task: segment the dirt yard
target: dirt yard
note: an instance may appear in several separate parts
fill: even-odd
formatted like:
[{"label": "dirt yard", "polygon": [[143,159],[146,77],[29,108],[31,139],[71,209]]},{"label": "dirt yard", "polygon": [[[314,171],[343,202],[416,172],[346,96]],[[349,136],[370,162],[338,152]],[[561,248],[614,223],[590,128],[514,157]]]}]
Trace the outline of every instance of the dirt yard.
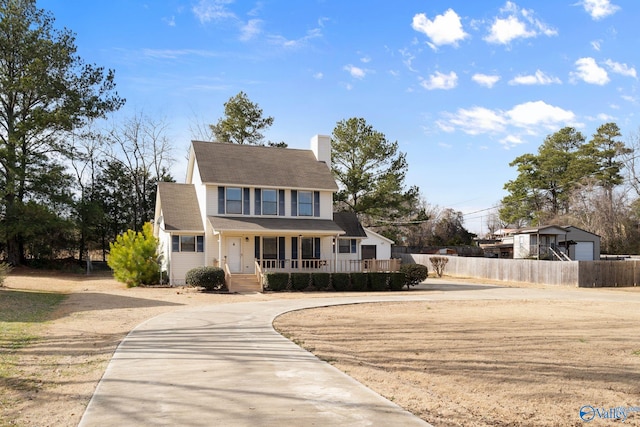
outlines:
[{"label": "dirt yard", "polygon": [[[278,326],[321,357],[385,396],[437,426],[462,425],[579,425],[578,408],[588,404],[603,406],[640,406],[640,341],[637,329],[640,319],[638,304],[585,303],[516,301],[441,302],[403,304],[374,304],[318,309],[288,314],[277,319]],[[21,271],[9,277],[4,283],[9,291],[60,292],[68,295],[40,332],[41,339],[17,352],[12,378],[0,378],[0,426],[77,426],[87,404],[118,343],[136,325],[159,314],[195,305],[306,297],[324,297],[328,294],[283,294],[219,295],[172,288],[128,288],[107,277],[59,276]],[[640,424],[638,416],[626,420],[627,425]]]}]

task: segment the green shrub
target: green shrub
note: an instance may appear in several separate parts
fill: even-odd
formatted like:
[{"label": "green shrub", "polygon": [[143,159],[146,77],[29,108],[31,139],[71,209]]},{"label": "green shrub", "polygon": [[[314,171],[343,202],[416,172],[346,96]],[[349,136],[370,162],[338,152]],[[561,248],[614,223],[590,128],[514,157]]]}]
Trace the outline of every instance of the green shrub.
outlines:
[{"label": "green shrub", "polygon": [[9,273],[11,272],[12,268],[11,264],[6,263],[2,262],[4,263],[0,263],[0,287],[4,287],[4,281]]},{"label": "green shrub", "polygon": [[359,272],[351,273],[351,282],[353,291],[366,291],[368,286],[368,273]]},{"label": "green shrub", "polygon": [[405,284],[407,287],[407,289],[420,283],[426,279],[428,275],[428,269],[425,265],[419,264],[403,264],[400,268],[400,272],[404,273],[405,277]]},{"label": "green shrub", "polygon": [[310,287],[311,283],[311,274],[309,273],[295,272],[291,274],[291,288],[297,291],[301,291],[305,290]]},{"label": "green shrub", "polygon": [[389,290],[389,284],[390,274],[382,272],[374,272],[368,273],[369,285],[369,290],[376,292],[386,291]]},{"label": "green shrub", "polygon": [[206,291],[226,290],[225,277],[224,270],[220,268],[211,266],[203,266],[201,267],[193,268],[186,273],[186,284],[190,286],[197,286],[205,288]]},{"label": "green shrub", "polygon": [[290,273],[276,272],[278,273],[269,273],[265,274],[266,282],[266,286],[268,290],[275,291],[286,291],[289,287]]},{"label": "green shrub", "polygon": [[158,239],[153,236],[153,231],[151,222],[145,223],[141,232],[137,232],[130,230],[118,236],[115,242],[110,243],[110,252],[107,262],[109,266],[113,271],[115,279],[126,284],[129,287],[154,284],[158,283],[160,279],[160,275],[159,257],[157,253]]},{"label": "green shrub", "polygon": [[331,274],[329,273],[319,272],[321,273],[312,273],[311,277],[312,283],[314,290],[321,291],[326,291],[331,290]]},{"label": "green shrub", "polygon": [[405,274],[401,272],[392,272],[394,273],[390,273],[389,283],[389,287],[391,291],[400,291],[405,285]]},{"label": "green shrub", "polygon": [[335,291],[341,292],[350,291],[351,289],[351,282],[349,273],[331,273],[331,280],[332,286]]}]

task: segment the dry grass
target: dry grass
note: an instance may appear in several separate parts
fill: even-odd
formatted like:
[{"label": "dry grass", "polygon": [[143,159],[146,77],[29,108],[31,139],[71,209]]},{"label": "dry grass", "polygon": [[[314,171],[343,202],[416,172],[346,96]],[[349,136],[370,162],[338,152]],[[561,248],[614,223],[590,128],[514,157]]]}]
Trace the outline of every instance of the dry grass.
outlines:
[{"label": "dry grass", "polygon": [[[638,303],[585,303],[553,301],[444,301],[427,303],[375,304],[328,308],[291,313],[278,319],[278,327],[286,329],[292,338],[367,385],[438,426],[459,425],[582,425],[578,418],[579,407],[586,403],[605,407],[631,405],[640,406],[640,343],[637,329],[640,313]],[[16,345],[9,364],[0,365],[0,414],[0,426],[76,426],[117,345],[128,332],[144,320],[162,313],[195,305],[292,298],[325,297],[322,293],[306,294],[217,295],[167,288],[127,288],[108,277],[36,273],[23,269],[10,275],[0,293],[0,323],[11,324],[17,314],[8,299],[36,295],[43,297],[40,314],[28,322],[28,343]],[[626,425],[639,424],[638,418],[627,420]]]},{"label": "dry grass", "polygon": [[[640,406],[640,338],[637,331],[640,315],[638,304],[559,301],[444,301],[430,302],[369,304],[321,308],[284,314],[276,320],[275,326],[296,342],[386,397],[437,426],[477,426],[582,425],[578,411],[584,404],[600,407]],[[625,422],[629,425],[640,424],[640,413]]]}]

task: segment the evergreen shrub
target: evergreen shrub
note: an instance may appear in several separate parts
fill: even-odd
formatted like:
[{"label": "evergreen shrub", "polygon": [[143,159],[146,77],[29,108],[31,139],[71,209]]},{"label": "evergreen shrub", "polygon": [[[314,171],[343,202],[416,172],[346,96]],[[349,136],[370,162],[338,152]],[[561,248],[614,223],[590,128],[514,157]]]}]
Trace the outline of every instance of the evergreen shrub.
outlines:
[{"label": "evergreen shrub", "polygon": [[186,284],[190,286],[198,286],[203,288],[208,291],[226,290],[225,277],[224,270],[220,268],[211,266],[202,266],[189,270],[186,274]]},{"label": "evergreen shrub", "polygon": [[352,290],[360,292],[367,291],[368,285],[368,277],[369,273],[357,272],[353,272],[355,273],[351,273],[351,280]]},{"label": "evergreen shrub", "polygon": [[265,274],[266,282],[266,286],[268,290],[275,291],[284,291],[289,289],[290,273],[277,272],[275,273],[269,273]]}]

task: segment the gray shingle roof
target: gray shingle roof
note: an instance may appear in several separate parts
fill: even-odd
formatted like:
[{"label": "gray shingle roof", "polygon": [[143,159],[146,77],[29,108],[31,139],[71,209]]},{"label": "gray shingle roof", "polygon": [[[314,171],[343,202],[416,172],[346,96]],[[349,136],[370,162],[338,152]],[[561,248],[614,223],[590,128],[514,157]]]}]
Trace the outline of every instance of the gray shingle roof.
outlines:
[{"label": "gray shingle roof", "polygon": [[337,191],[337,186],[331,172],[325,163],[317,161],[312,151],[307,150],[208,142],[194,141],[192,143],[202,182],[231,185],[280,187]]},{"label": "gray shingle roof", "polygon": [[204,232],[204,228],[194,185],[163,182],[158,182],[158,197],[159,195],[166,231],[185,231]]},{"label": "gray shingle roof", "polygon": [[341,237],[359,237],[366,238],[367,234],[362,226],[355,213],[351,212],[334,212],[333,215],[334,222],[340,226],[344,230],[346,234]]},{"label": "gray shingle roof", "polygon": [[276,218],[250,217],[227,217],[209,216],[208,218],[214,230],[262,233],[267,232],[280,232],[307,233],[333,235],[342,234],[343,230],[334,222],[330,220],[312,219]]}]

